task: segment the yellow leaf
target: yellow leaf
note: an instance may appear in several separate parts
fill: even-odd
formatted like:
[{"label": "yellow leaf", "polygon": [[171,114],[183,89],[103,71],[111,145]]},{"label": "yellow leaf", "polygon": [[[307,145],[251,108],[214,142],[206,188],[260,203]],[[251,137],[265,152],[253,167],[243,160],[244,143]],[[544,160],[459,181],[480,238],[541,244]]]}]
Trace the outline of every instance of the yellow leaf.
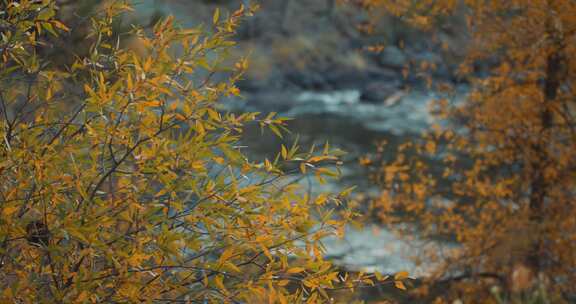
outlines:
[{"label": "yellow leaf", "polygon": [[12,215],[14,213],[19,209],[17,206],[10,206],[3,208],[2,213],[3,213],[4,217],[8,217]]},{"label": "yellow leaf", "polygon": [[220,275],[219,275],[214,278],[214,282],[215,284],[218,288],[219,289],[226,294],[227,292],[226,288],[223,282],[223,277]]},{"label": "yellow leaf", "polygon": [[131,73],[128,73],[126,77],[126,83],[128,91],[132,91],[133,87],[133,82],[132,78]]},{"label": "yellow leaf", "polygon": [[57,28],[63,30],[67,32],[69,31],[69,28],[65,25],[59,21],[55,20],[51,20],[50,22]]},{"label": "yellow leaf", "polygon": [[52,99],[53,95],[52,87],[51,86],[49,87],[48,88],[46,92],[46,100],[49,101]]},{"label": "yellow leaf", "polygon": [[287,273],[299,273],[305,271],[305,268],[301,267],[294,267],[289,269],[288,268]]},{"label": "yellow leaf", "polygon": [[237,273],[241,273],[242,272],[240,268],[234,264],[230,262],[225,262],[224,265],[225,269],[228,269],[232,271]]},{"label": "yellow leaf", "polygon": [[192,168],[198,171],[202,171],[205,170],[204,163],[203,161],[199,160],[192,162]]},{"label": "yellow leaf", "polygon": [[221,118],[219,113],[214,110],[209,108],[208,110],[207,108],[207,112],[210,118],[216,121],[221,121]]},{"label": "yellow leaf", "polygon": [[212,21],[213,21],[213,24],[217,24],[219,20],[220,16],[220,12],[219,8],[216,8],[215,12],[214,13]]},{"label": "yellow leaf", "polygon": [[280,303],[281,304],[288,304],[288,302],[284,294],[280,293],[278,293],[278,299]]},{"label": "yellow leaf", "polygon": [[402,281],[395,281],[395,283],[394,283],[396,288],[404,290],[406,290],[406,288]]},{"label": "yellow leaf", "polygon": [[394,275],[394,279],[397,280],[402,280],[408,278],[408,274],[409,275],[407,271],[401,271],[399,272]]},{"label": "yellow leaf", "polygon": [[227,248],[221,255],[219,261],[220,265],[221,264],[226,261],[233,255],[234,251],[234,249],[232,248]]},{"label": "yellow leaf", "polygon": [[281,145],[281,152],[282,158],[286,160],[288,155],[288,153],[286,147],[283,145]]},{"label": "yellow leaf", "polygon": [[202,123],[198,120],[197,119],[195,125],[197,133],[201,135],[204,135],[206,132],[204,127]]}]

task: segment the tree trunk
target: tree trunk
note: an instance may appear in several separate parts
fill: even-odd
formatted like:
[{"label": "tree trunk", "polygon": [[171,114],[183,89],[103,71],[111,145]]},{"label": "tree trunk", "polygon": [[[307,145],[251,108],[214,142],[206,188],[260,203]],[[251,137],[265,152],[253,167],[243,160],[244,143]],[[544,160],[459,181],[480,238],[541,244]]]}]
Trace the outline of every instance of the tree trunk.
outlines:
[{"label": "tree trunk", "polygon": [[548,153],[553,134],[552,133],[553,121],[551,109],[551,104],[555,102],[557,98],[559,88],[563,80],[565,59],[563,43],[556,30],[552,28],[549,32],[553,40],[554,51],[547,56],[546,71],[543,87],[542,87],[544,98],[542,105],[540,120],[541,126],[540,132],[532,148],[537,156],[532,166],[534,179],[533,177],[531,184],[530,203],[530,220],[537,229],[537,234],[528,257],[527,263],[534,275],[538,275],[542,270],[542,266],[544,251],[544,240],[541,235],[540,227],[545,218],[545,202],[551,183],[545,176],[545,172],[550,160]]}]

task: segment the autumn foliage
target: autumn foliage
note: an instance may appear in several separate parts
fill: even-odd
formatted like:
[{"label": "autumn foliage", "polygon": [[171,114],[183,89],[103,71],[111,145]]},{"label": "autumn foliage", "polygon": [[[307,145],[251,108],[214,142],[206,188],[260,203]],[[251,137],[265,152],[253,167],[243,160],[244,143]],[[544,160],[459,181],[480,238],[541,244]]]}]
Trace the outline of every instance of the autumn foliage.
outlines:
[{"label": "autumn foliage", "polygon": [[[575,176],[576,156],[575,84],[576,64],[573,59],[576,48],[576,4],[572,1],[558,0],[480,1],[406,1],[368,0],[362,2],[369,9],[386,11],[423,30],[433,32],[440,22],[451,16],[464,17],[469,44],[465,46],[466,56],[459,68],[459,77],[469,83],[471,88],[465,102],[454,102],[450,95],[436,102],[433,108],[440,122],[425,133],[423,140],[404,144],[393,159],[382,157],[376,179],[384,187],[381,196],[374,202],[383,221],[405,236],[417,235],[438,241],[429,250],[424,261],[441,261],[430,280],[449,284],[453,288],[443,293],[442,298],[462,298],[466,302],[487,302],[490,286],[498,286],[504,298],[512,299],[547,289],[553,303],[565,301],[575,294],[576,240]],[[477,67],[488,67],[487,73],[479,73]]]},{"label": "autumn foliage", "polygon": [[[240,149],[243,126],[254,123],[281,135],[286,121],[274,115],[222,113],[217,106],[220,97],[240,95],[235,83],[248,65],[244,59],[233,65],[224,63],[226,52],[235,44],[231,39],[240,21],[251,9],[243,7],[234,13],[215,12],[212,23],[198,28],[180,28],[171,17],[160,21],[151,29],[135,29],[125,33],[115,32],[114,22],[132,8],[125,1],[106,1],[89,15],[81,16],[88,52],[67,57],[68,64],[52,61],[58,42],[80,28],[69,28],[60,18],[56,0],[30,1],[1,1],[0,83],[0,302],[7,303],[265,303],[316,303],[328,299],[327,292],[346,280],[323,257],[322,236],[342,231],[344,223],[353,215],[342,203],[346,193],[311,196],[294,182],[304,174],[320,178],[334,176],[337,158],[328,147],[322,151],[300,152],[298,146],[283,147],[275,160],[250,160]],[[121,47],[126,39],[136,39],[140,44],[139,49]]]}]

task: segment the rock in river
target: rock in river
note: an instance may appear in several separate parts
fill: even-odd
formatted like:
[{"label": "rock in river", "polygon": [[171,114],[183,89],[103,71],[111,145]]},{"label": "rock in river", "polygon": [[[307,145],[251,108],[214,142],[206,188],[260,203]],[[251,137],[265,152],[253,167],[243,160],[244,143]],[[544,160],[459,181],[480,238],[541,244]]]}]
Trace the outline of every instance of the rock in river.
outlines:
[{"label": "rock in river", "polygon": [[377,81],[369,83],[363,87],[361,93],[360,97],[360,101],[377,104],[384,104],[388,99],[403,89],[396,83],[384,82]]}]

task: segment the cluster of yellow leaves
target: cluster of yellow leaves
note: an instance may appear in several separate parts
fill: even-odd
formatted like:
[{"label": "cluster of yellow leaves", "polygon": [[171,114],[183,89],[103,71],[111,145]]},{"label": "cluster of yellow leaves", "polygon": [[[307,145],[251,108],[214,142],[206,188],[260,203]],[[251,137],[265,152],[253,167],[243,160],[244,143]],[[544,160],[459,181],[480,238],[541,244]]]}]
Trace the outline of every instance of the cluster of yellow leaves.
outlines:
[{"label": "cluster of yellow leaves", "polygon": [[[565,0],[472,1],[410,1],[366,0],[366,6],[382,8],[421,29],[434,29],[433,20],[440,15],[457,14],[466,18],[469,43],[466,47],[467,55],[459,70],[470,83],[472,88],[465,103],[452,105],[444,99],[436,104],[437,117],[445,120],[443,126],[435,126],[425,134],[423,139],[403,146],[393,161],[386,158],[376,179],[385,189],[376,203],[384,221],[405,235],[420,233],[423,237],[440,238],[456,243],[456,249],[445,251],[436,248],[429,254],[446,262],[438,270],[437,277],[448,281],[454,273],[460,274],[460,287],[468,281],[477,289],[482,289],[487,277],[497,280],[490,283],[509,287],[508,294],[536,287],[538,279],[548,289],[561,294],[574,294],[576,258],[567,252],[574,252],[576,244],[575,198],[576,138],[575,102],[576,66],[572,55],[576,49],[576,2]],[[528,269],[532,276],[521,290],[515,290],[513,273],[519,264]],[[474,73],[474,64],[490,66],[490,72],[485,77]],[[378,157],[362,159],[365,164],[373,163]],[[470,301],[480,299],[480,294],[471,294]]]},{"label": "cluster of yellow leaves", "polygon": [[[239,22],[252,9],[243,7],[229,16],[217,11],[209,28],[181,29],[170,17],[158,23],[150,30],[135,29],[130,35],[135,36],[146,50],[140,53],[119,47],[120,40],[131,38],[114,32],[113,22],[131,7],[124,1],[108,1],[91,16],[91,30],[86,38],[92,45],[88,56],[76,58],[72,66],[55,66],[45,56],[46,36],[67,35],[68,28],[57,19],[57,2],[52,0],[30,1],[9,1],[2,11],[1,27],[11,29],[2,33],[0,43],[0,263],[0,302],[39,303],[184,302],[201,303],[315,303],[328,300],[328,292],[342,282],[330,263],[323,259],[322,237],[342,229],[353,213],[342,206],[343,193],[311,198],[298,185],[293,173],[310,174],[320,179],[336,175],[337,159],[328,146],[322,151],[300,152],[296,145],[289,149],[284,146],[275,161],[252,162],[240,151],[239,144],[244,124],[256,123],[281,136],[286,121],[271,114],[262,118],[256,113],[220,113],[217,102],[221,96],[240,94],[235,84],[248,64],[243,59],[231,68],[223,65],[223,56],[234,43],[231,39]],[[290,162],[301,164],[299,172],[286,172]],[[329,209],[341,204],[337,212]]]}]

